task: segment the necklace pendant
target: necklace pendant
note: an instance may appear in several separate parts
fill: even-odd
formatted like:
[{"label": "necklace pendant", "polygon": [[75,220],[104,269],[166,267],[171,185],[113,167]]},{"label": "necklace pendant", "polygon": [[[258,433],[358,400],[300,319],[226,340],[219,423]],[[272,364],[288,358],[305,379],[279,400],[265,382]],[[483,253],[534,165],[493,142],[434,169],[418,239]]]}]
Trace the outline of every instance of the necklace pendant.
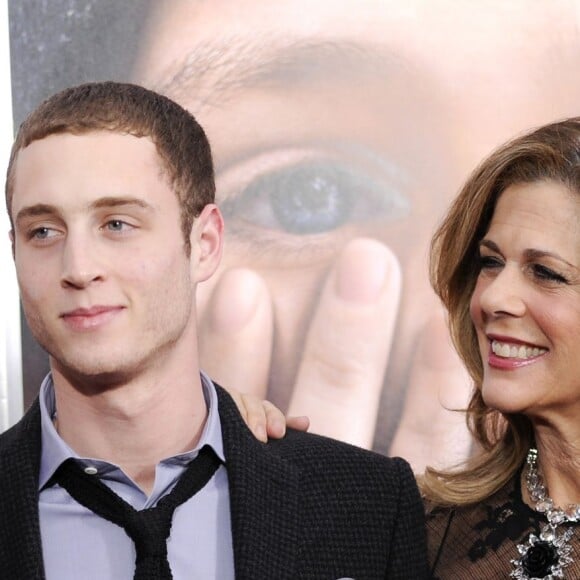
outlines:
[{"label": "necklace pendant", "polygon": [[573,561],[571,556],[572,548],[569,542],[574,533],[574,528],[560,529],[561,525],[568,522],[577,522],[580,514],[580,505],[567,506],[566,511],[554,507],[553,501],[548,495],[537,466],[537,450],[531,449],[527,458],[528,470],[526,481],[529,495],[534,502],[536,511],[545,514],[548,523],[544,524],[539,535],[531,534],[525,543],[516,545],[520,558],[510,560],[515,569],[510,573],[510,577],[519,580],[555,580],[565,578],[564,569]]},{"label": "necklace pendant", "polygon": [[573,529],[568,529],[559,535],[557,530],[548,524],[544,526],[540,535],[530,534],[526,543],[517,545],[520,558],[510,560],[515,568],[509,576],[518,580],[553,580],[565,578],[564,569],[572,560],[570,555],[572,548],[568,543],[573,534]]}]

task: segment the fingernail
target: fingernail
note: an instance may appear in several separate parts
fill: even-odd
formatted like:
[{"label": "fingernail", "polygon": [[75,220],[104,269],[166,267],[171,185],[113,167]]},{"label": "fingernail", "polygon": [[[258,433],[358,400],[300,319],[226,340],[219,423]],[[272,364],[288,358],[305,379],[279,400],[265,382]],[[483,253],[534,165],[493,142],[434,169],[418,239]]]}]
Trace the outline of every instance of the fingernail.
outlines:
[{"label": "fingernail", "polygon": [[285,422],[277,420],[273,420],[272,423],[272,431],[278,439],[284,437],[286,428]]},{"label": "fingernail", "polygon": [[263,442],[267,442],[267,437],[265,429],[262,425],[260,425],[255,428],[255,432],[256,438]]},{"label": "fingernail", "polygon": [[335,277],[336,281],[335,289],[338,296],[345,301],[357,303],[374,303],[382,293],[387,277],[392,271],[391,266],[395,263],[392,254],[384,245],[377,241],[369,239],[358,239],[349,243],[342,252],[338,260]]}]

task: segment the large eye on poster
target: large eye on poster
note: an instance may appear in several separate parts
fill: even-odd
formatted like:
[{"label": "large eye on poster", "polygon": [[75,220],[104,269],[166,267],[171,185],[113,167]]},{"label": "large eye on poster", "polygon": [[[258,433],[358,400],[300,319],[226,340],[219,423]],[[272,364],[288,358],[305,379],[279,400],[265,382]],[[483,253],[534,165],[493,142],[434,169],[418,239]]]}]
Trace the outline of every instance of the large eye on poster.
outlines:
[{"label": "large eye on poster", "polygon": [[[27,37],[12,39],[15,100],[31,107],[43,96],[64,86],[98,78],[128,79],[164,93],[191,110],[207,132],[215,157],[218,201],[226,220],[227,238],[221,270],[198,291],[201,364],[218,383],[266,397],[290,413],[310,415],[313,431],[407,458],[418,471],[428,464],[452,464],[469,454],[470,442],[460,410],[468,402],[471,384],[448,339],[444,313],[428,284],[428,242],[445,208],[478,162],[504,140],[533,126],[578,113],[580,98],[578,4],[561,0],[502,0],[480,3],[445,0],[195,0],[143,3],[69,2],[61,15],[49,20],[23,8],[28,2],[12,2],[13,29]],[[24,335],[25,388],[30,400],[46,367]],[[33,62],[42,45],[43,70],[35,72]],[[46,80],[42,87],[31,80],[37,72]]]}]

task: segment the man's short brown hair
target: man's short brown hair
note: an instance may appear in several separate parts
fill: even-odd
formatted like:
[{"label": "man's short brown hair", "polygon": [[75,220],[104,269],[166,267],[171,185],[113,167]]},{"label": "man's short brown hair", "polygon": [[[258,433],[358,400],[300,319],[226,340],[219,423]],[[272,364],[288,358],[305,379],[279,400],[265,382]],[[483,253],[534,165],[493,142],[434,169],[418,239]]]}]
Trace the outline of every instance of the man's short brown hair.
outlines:
[{"label": "man's short brown hair", "polygon": [[20,127],[11,151],[6,180],[6,204],[10,219],[15,176],[15,165],[19,151],[33,142],[54,134],[66,133],[79,134],[102,130],[128,134],[138,137],[149,137],[154,143],[181,206],[181,225],[186,245],[189,250],[189,237],[193,221],[207,204],[212,203],[215,197],[215,180],[210,147],[204,131],[191,114],[169,98],[134,84],[113,82],[108,81],[81,85],[63,90],[44,101],[27,117]]}]

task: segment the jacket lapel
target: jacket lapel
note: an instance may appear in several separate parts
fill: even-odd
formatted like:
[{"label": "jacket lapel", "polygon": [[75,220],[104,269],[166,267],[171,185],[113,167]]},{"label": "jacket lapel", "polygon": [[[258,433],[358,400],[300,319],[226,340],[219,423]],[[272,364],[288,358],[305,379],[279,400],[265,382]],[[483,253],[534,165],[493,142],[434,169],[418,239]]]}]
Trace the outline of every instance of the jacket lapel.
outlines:
[{"label": "jacket lapel", "polygon": [[229,485],[235,569],[237,580],[252,580],[259,578],[295,579],[299,540],[299,470],[270,451],[268,445],[259,442],[251,434],[242,420],[234,403],[224,390],[217,386],[222,431]]},{"label": "jacket lapel", "polygon": [[39,580],[44,578],[38,507],[38,478],[41,448],[40,421],[40,410],[37,400],[21,421],[11,429],[2,435],[2,444],[0,454],[0,468],[2,475],[0,479],[0,510],[2,521],[0,528],[0,545],[2,549],[1,575],[14,580]]}]

